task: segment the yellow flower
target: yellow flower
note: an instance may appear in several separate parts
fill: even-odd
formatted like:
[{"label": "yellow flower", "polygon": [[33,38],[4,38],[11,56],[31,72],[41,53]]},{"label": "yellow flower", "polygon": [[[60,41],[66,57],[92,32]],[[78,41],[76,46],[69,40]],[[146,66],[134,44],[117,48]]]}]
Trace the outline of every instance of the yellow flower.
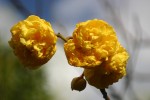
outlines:
[{"label": "yellow flower", "polygon": [[76,28],[73,33],[73,38],[68,40],[64,45],[64,48],[68,62],[70,65],[84,68],[84,75],[89,84],[94,86],[100,89],[106,88],[110,85],[117,81],[121,78],[126,75],[126,64],[129,57],[128,53],[127,52],[121,45],[118,40],[115,32],[113,28],[107,23],[101,20],[95,19],[93,20],[88,20],[88,21],[77,24]]},{"label": "yellow flower", "polygon": [[76,28],[73,33],[73,39],[68,40],[64,45],[64,49],[68,60],[69,64],[73,66],[77,66],[85,68],[91,68],[100,65],[103,61],[107,61],[108,60],[110,56],[114,54],[116,50],[117,38],[114,30],[110,25],[103,21],[101,20],[96,19],[92,20],[89,20],[85,22],[80,22],[82,23],[77,24]]},{"label": "yellow flower", "polygon": [[31,69],[35,69],[39,67],[41,65],[45,64],[54,54],[56,50],[56,42],[57,38],[56,35],[55,35],[50,23],[45,21],[44,19],[40,19],[38,16],[32,15],[26,19],[17,23],[17,24],[13,26],[11,30],[12,36],[11,41],[10,39],[9,43],[13,50],[15,54],[23,64],[27,67]]},{"label": "yellow flower", "polygon": [[116,54],[115,54],[112,56],[106,61],[105,61],[101,64],[95,68],[91,69],[84,69],[84,75],[89,84],[96,87],[96,88],[101,89],[107,88],[107,87],[115,82],[116,82],[124,76],[126,75],[126,64],[129,56],[125,49],[118,43],[117,46]]}]

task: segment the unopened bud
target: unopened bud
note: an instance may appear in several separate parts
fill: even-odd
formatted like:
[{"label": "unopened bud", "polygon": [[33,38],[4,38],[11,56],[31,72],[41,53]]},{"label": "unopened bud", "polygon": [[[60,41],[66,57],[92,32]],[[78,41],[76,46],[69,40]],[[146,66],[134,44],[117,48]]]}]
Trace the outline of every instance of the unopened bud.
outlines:
[{"label": "unopened bud", "polygon": [[86,80],[84,78],[80,77],[77,77],[73,78],[73,79],[71,83],[71,89],[74,90],[81,91],[85,89],[86,85]]}]

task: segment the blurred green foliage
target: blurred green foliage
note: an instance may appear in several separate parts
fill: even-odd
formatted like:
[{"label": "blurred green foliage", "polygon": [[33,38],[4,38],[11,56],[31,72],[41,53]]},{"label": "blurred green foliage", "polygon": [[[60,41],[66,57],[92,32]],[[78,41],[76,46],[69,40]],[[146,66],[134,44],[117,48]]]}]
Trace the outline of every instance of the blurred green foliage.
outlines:
[{"label": "blurred green foliage", "polygon": [[30,70],[23,67],[22,64],[20,64],[18,60],[14,55],[11,49],[2,45],[0,41],[0,100],[53,100],[53,96],[49,93],[51,92],[46,90],[46,86],[45,81],[46,83],[46,77],[43,69],[34,70]]}]

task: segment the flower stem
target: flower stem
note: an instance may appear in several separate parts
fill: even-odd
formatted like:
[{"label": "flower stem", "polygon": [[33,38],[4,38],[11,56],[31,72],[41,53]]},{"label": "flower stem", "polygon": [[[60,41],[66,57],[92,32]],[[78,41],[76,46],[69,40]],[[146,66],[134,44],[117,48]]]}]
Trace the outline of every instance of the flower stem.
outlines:
[{"label": "flower stem", "polygon": [[104,90],[106,89],[100,89],[100,90],[102,94],[104,99],[106,100],[110,100],[110,98],[108,96],[106,91]]},{"label": "flower stem", "polygon": [[67,42],[68,39],[63,36],[59,33],[55,35],[60,38],[65,42]]},{"label": "flower stem", "polygon": [[84,72],[78,77],[83,78],[84,76]]}]

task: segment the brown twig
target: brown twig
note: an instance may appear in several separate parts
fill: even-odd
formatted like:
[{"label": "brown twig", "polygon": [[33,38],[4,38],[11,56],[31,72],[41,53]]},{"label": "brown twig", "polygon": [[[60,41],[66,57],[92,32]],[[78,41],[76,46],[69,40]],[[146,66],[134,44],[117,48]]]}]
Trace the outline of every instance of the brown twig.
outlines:
[{"label": "brown twig", "polygon": [[67,42],[68,39],[63,36],[59,33],[55,35],[60,38],[65,42]]},{"label": "brown twig", "polygon": [[106,91],[104,90],[106,89],[100,89],[100,90],[102,94],[104,99],[106,100],[110,100],[110,98],[108,96]]}]

